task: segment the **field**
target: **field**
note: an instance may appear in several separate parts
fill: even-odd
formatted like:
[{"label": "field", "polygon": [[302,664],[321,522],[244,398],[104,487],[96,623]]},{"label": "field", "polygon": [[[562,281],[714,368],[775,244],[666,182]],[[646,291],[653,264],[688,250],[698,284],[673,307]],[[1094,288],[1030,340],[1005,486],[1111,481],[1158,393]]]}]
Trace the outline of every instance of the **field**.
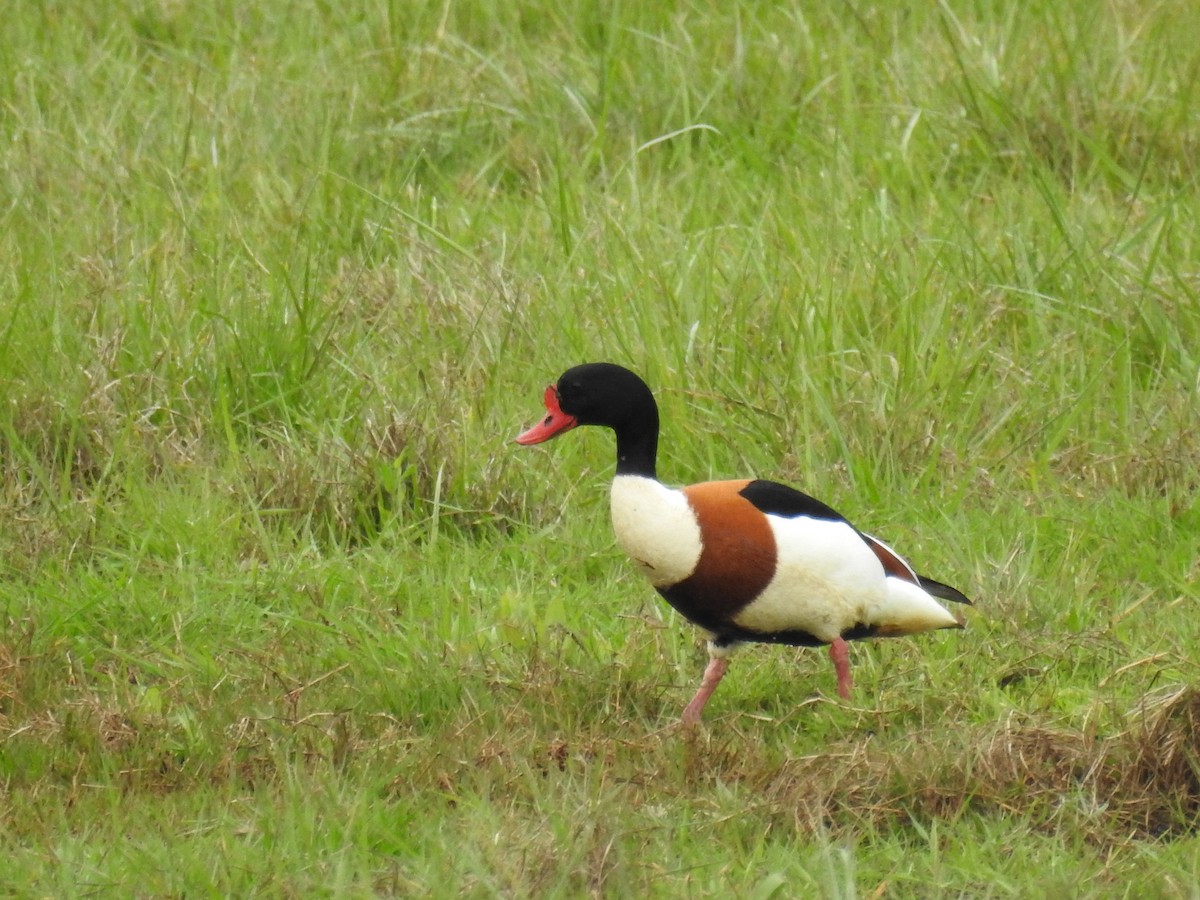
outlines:
[{"label": "field", "polygon": [[[683,2],[179,2],[18,3],[6,10],[0,79],[0,893],[13,896],[859,897],[1200,897],[1200,230],[1200,6],[1187,0],[1055,0],[1041,4]],[[542,415],[541,390],[571,364],[603,358],[632,366],[655,387],[664,418],[659,471],[668,483],[757,475],[791,483],[823,499],[976,601],[967,630],[852,646],[858,694],[841,702],[824,651],[745,647],[693,733],[675,725],[704,668],[704,646],[621,557],[607,521],[612,435],[585,429],[533,450],[511,440]]]}]

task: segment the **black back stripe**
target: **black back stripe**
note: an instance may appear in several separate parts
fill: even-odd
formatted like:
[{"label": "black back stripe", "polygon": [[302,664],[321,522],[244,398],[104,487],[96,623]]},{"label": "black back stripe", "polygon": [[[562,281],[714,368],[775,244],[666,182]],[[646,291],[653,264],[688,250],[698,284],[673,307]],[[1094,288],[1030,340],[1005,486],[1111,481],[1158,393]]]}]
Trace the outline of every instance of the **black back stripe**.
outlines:
[{"label": "black back stripe", "polygon": [[789,486],[762,479],[752,481],[738,493],[763,513],[788,518],[804,517],[834,521],[846,521],[844,517],[826,504]]}]

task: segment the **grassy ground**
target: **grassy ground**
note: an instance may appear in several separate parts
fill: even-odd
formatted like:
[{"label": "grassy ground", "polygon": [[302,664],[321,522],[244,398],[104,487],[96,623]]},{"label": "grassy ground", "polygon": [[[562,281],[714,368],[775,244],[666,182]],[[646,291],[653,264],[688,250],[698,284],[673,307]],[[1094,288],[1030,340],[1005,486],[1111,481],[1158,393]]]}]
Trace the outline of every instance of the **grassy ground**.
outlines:
[{"label": "grassy ground", "polygon": [[[1195,896],[1200,892],[1197,579],[1200,538],[1200,181],[1200,7],[1188,2],[997,4],[527,3],[19,3],[5,14],[0,155],[0,851],[6,891],[15,895],[522,896]],[[693,736],[671,727],[702,671],[704,649],[621,560],[606,522],[612,438],[584,431],[535,452],[508,443],[540,414],[540,390],[570,364],[598,358],[628,363],[657,387],[664,415],[662,474],[672,482],[760,473],[807,488],[977,600],[969,631],[854,647],[858,696],[840,703],[825,654],[773,647],[744,650]]]}]

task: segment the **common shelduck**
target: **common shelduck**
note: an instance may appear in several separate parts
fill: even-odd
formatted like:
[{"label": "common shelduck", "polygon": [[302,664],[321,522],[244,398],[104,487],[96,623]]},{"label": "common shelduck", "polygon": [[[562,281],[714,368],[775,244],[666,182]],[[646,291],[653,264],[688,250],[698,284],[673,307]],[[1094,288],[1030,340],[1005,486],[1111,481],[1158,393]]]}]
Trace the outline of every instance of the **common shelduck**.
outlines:
[{"label": "common shelduck", "polygon": [[969,604],[969,599],[956,589],[920,575],[884,542],[862,532],[826,504],[780,483],[754,479],[703,482],[678,489],[667,488],[655,476],[660,414],[646,382],[628,369],[606,362],[572,367],[545,391],[546,417],[515,439],[522,445],[538,444],[583,424],[609,427],[616,433],[617,463],[610,496],[613,527],[619,544],[669,604],[706,634],[710,658],[699,689],[682,714],[683,723],[694,724],[724,674],[731,649],[744,641],[804,646],[829,645],[840,697],[848,699],[852,685],[847,641],[961,627],[964,623],[933,598]]}]

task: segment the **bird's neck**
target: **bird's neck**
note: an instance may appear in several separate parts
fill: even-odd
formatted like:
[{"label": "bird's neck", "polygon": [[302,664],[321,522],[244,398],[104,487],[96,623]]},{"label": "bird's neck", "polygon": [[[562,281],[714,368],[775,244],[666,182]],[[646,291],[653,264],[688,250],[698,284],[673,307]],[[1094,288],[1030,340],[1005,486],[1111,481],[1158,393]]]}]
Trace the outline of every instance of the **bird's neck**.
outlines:
[{"label": "bird's neck", "polygon": [[658,434],[658,419],[656,411],[652,418],[640,423],[615,429],[617,442],[617,456],[616,475],[635,475],[656,479],[656,461]]}]

